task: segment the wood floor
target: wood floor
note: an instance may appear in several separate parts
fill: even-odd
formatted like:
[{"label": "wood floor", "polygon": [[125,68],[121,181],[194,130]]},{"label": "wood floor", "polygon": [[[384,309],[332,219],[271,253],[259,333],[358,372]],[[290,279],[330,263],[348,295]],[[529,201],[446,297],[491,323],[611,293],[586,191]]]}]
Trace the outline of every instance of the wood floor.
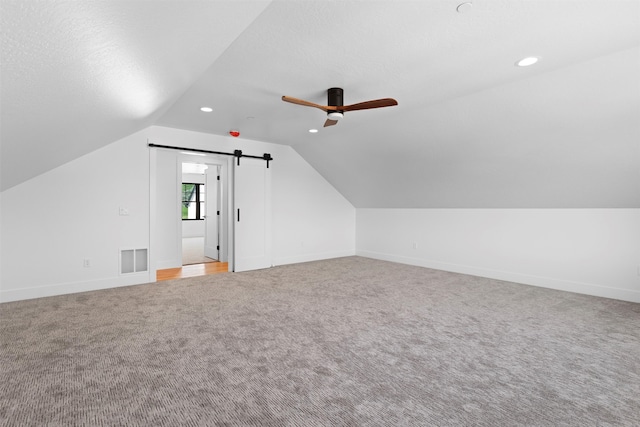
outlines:
[{"label": "wood floor", "polygon": [[228,262],[212,262],[210,263],[188,265],[176,268],[157,270],[156,277],[157,281],[169,280],[181,278],[192,277],[228,272]]}]

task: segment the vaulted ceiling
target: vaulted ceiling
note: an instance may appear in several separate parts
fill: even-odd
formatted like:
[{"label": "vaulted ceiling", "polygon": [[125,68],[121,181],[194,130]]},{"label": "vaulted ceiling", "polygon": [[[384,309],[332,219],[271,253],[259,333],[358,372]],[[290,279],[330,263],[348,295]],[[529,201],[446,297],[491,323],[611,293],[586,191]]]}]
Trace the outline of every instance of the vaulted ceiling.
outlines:
[{"label": "vaulted ceiling", "polygon": [[[3,190],[153,124],[223,135],[236,128],[244,138],[291,146],[357,207],[569,208],[640,207],[640,0],[471,0],[371,1],[133,1],[99,0],[88,2],[64,1],[1,0],[1,158]],[[325,105],[329,87],[344,88],[345,105],[388,96],[397,99],[399,106],[347,113],[337,125],[324,128],[324,111],[282,102],[282,94]],[[520,68],[514,64],[528,55],[541,58],[535,65]],[[210,106],[214,112],[202,113],[201,106]]]}]

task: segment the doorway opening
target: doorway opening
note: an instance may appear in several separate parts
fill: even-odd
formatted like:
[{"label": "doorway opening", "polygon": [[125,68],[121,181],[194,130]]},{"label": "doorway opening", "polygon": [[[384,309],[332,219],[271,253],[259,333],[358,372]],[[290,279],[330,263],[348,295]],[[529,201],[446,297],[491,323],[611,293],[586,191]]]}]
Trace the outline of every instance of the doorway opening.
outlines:
[{"label": "doorway opening", "polygon": [[195,265],[226,261],[225,256],[227,252],[222,234],[226,226],[226,216],[224,212],[225,201],[223,183],[227,179],[222,175],[223,164],[213,156],[185,156],[180,162],[181,167],[180,198],[181,247],[182,265]]}]

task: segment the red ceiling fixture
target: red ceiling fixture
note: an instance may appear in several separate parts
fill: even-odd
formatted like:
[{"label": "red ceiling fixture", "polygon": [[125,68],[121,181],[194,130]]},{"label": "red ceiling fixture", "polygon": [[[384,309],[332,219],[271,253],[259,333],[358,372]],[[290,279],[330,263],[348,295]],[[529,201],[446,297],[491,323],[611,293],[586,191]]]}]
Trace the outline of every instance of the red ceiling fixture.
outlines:
[{"label": "red ceiling fixture", "polygon": [[240,132],[236,130],[233,130],[229,131],[229,134],[233,137],[238,137],[240,134]]}]

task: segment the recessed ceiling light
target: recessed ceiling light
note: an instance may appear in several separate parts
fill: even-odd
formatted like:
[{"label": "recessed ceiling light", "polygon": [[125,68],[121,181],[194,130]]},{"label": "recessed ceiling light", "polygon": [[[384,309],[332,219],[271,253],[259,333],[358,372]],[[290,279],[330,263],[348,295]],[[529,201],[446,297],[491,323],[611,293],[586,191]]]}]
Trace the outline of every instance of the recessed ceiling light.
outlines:
[{"label": "recessed ceiling light", "polygon": [[538,62],[539,61],[539,57],[527,57],[523,59],[522,59],[515,64],[518,66],[523,67],[532,65]]},{"label": "recessed ceiling light", "polygon": [[210,107],[201,107],[200,110],[204,112],[211,112],[214,110]]},{"label": "recessed ceiling light", "polygon": [[318,129],[309,129],[309,133],[318,133]]}]

